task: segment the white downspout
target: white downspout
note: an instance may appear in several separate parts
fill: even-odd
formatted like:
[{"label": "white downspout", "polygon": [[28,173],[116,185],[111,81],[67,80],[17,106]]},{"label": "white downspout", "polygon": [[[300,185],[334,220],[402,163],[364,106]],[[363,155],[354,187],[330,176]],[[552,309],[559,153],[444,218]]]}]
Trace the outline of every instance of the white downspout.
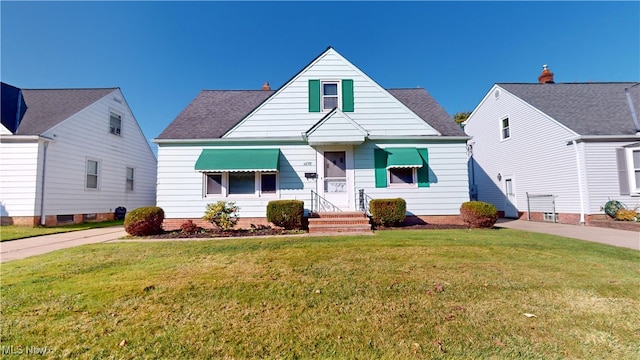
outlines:
[{"label": "white downspout", "polygon": [[576,155],[576,159],[578,178],[579,195],[580,205],[580,223],[583,224],[585,223],[585,217],[584,198],[583,181],[582,176],[582,172],[580,159],[579,152],[576,140],[572,140],[574,147]]},{"label": "white downspout", "polygon": [[45,204],[45,180],[46,170],[47,156],[47,152],[49,141],[44,141],[43,158],[42,178],[41,181],[41,190],[40,213],[40,224],[44,226],[46,222],[44,211]]}]

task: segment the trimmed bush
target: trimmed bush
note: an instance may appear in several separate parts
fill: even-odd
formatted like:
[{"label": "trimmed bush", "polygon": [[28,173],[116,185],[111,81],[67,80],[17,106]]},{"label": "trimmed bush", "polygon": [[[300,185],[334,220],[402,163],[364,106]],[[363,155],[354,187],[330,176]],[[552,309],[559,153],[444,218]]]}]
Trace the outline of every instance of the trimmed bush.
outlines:
[{"label": "trimmed bush", "polygon": [[164,219],[164,212],[162,208],[158,207],[142,207],[133,210],[125,215],[124,223],[125,231],[132,236],[146,236],[162,234],[163,232],[162,224]]},{"label": "trimmed bush", "polygon": [[497,208],[492,204],[480,201],[470,201],[462,204],[460,210],[460,214],[462,221],[466,223],[471,228],[492,228],[496,223],[498,216]]},{"label": "trimmed bush", "polygon": [[183,234],[194,234],[202,231],[203,229],[192,221],[193,220],[188,220],[183,223],[182,223],[180,227]]},{"label": "trimmed bush", "polygon": [[390,199],[374,199],[370,201],[369,205],[372,221],[374,226],[383,226],[387,227],[400,225],[406,218],[406,201],[401,198],[394,198]]},{"label": "trimmed bush", "polygon": [[275,225],[288,230],[296,229],[297,230],[303,228],[304,210],[304,202],[299,200],[273,200],[268,203],[266,212],[267,220]]},{"label": "trimmed bush", "polygon": [[207,204],[206,209],[203,219],[210,222],[220,230],[225,231],[230,230],[237,225],[239,218],[237,213],[240,208],[233,202],[217,201],[219,202]]}]

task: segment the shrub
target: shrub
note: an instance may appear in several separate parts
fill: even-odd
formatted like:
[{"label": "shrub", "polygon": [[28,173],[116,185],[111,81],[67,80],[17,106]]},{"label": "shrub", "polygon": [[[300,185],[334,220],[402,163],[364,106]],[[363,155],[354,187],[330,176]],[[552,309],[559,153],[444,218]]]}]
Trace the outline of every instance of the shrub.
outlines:
[{"label": "shrub", "polygon": [[180,226],[182,233],[187,234],[192,234],[200,232],[203,230],[200,226],[196,225],[192,220],[188,220],[183,223]]},{"label": "shrub", "polygon": [[133,210],[125,215],[124,223],[125,231],[132,236],[144,236],[157,235],[163,233],[162,225],[164,218],[164,212],[162,208],[158,207],[142,207]]},{"label": "shrub", "polygon": [[274,200],[268,202],[266,217],[267,215],[267,220],[275,225],[288,230],[296,229],[301,229],[303,225],[304,211],[304,202],[299,200]]},{"label": "shrub", "polygon": [[369,205],[372,221],[374,226],[396,226],[401,224],[406,219],[406,201],[401,198],[394,198],[392,199],[375,199],[371,200]]},{"label": "shrub", "polygon": [[239,218],[237,213],[240,208],[233,202],[217,201],[219,202],[207,204],[205,214],[202,219],[210,222],[220,230],[226,231],[231,229],[237,225]]},{"label": "shrub", "polygon": [[490,228],[494,226],[498,217],[498,213],[497,209],[494,205],[480,201],[470,201],[462,204],[460,210],[461,219],[471,228]]},{"label": "shrub", "polygon": [[640,214],[634,209],[627,209],[621,208],[616,211],[615,216],[615,220],[622,221],[632,221],[636,222],[640,220]]}]

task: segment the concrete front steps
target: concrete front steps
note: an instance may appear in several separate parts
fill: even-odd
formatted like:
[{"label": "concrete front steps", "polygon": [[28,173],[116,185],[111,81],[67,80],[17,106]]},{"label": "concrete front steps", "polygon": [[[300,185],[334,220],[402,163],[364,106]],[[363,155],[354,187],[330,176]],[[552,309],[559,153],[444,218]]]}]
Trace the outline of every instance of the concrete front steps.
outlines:
[{"label": "concrete front steps", "polygon": [[317,213],[313,212],[309,217],[309,234],[338,233],[348,233],[352,234],[356,233],[367,234],[372,234],[371,226],[369,223],[369,218],[362,212],[321,212]]}]

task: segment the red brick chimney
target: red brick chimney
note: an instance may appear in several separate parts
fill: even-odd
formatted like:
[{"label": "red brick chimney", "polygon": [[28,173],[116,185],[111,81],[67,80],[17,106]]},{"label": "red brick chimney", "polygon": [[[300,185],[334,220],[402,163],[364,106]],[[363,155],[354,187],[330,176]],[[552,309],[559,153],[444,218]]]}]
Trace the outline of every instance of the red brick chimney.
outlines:
[{"label": "red brick chimney", "polygon": [[270,86],[268,82],[265,82],[262,87],[261,90],[271,90]]},{"label": "red brick chimney", "polygon": [[548,83],[553,84],[554,82],[554,74],[548,69],[548,65],[544,64],[546,65],[543,65],[543,70],[540,76],[538,77],[539,83],[544,84]]}]

